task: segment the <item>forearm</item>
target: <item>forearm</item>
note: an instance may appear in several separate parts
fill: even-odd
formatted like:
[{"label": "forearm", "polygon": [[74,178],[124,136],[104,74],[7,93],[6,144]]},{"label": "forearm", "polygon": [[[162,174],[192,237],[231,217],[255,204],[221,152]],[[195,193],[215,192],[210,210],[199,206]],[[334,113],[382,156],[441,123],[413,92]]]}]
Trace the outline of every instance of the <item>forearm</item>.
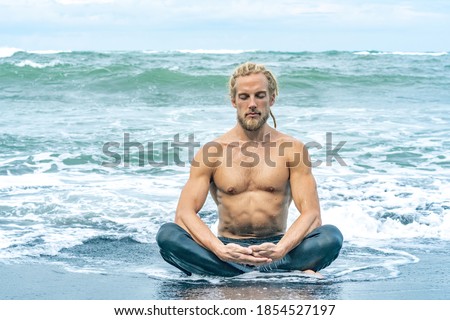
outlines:
[{"label": "forearm", "polygon": [[290,227],[282,238],[277,245],[281,251],[283,256],[300,244],[303,239],[313,230],[321,225],[320,212],[316,211],[302,214],[298,217]]},{"label": "forearm", "polygon": [[219,247],[223,245],[223,244],[214,234],[211,230],[200,218],[195,212],[182,211],[178,211],[175,218],[175,222],[188,232],[196,242],[205,248],[211,251],[217,255],[217,251]]},{"label": "forearm", "polygon": [[232,243],[225,245],[216,237],[205,223],[199,218],[197,214],[189,212],[177,212],[175,222],[185,229],[193,238],[197,243],[213,252],[218,258],[224,261],[230,261],[238,263],[255,265],[259,265],[271,262],[272,259],[265,257],[256,257],[252,255],[252,250],[248,248]]}]

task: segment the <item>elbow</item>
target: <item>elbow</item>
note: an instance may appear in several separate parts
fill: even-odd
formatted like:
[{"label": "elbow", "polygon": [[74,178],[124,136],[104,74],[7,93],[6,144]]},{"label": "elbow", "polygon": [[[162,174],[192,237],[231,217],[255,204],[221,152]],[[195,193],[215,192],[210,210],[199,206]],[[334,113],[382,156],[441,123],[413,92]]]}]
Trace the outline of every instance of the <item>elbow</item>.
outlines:
[{"label": "elbow", "polygon": [[322,221],[321,216],[319,211],[315,216],[313,223],[313,227],[316,228],[322,226]]},{"label": "elbow", "polygon": [[322,221],[320,216],[316,218],[315,223],[316,227],[315,225],[316,228],[322,226]]},{"label": "elbow", "polygon": [[185,215],[186,217],[186,212],[183,212],[183,210],[177,210],[175,216],[174,223],[180,226],[185,229],[186,229],[186,227],[185,220],[186,222]]},{"label": "elbow", "polygon": [[181,225],[183,220],[182,218],[182,214],[181,212],[177,210],[175,216],[174,223],[175,223],[179,225]]}]

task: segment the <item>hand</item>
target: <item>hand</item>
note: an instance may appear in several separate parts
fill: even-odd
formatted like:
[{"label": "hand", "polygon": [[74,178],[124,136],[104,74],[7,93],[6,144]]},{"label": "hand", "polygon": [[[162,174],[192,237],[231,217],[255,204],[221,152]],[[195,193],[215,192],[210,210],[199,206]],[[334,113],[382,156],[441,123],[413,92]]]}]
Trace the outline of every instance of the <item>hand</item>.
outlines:
[{"label": "hand", "polygon": [[285,255],[284,251],[277,245],[273,243],[266,242],[259,245],[257,245],[249,246],[248,249],[252,250],[252,255],[256,257],[263,257],[273,260],[271,261],[278,260],[284,257]]},{"label": "hand", "polygon": [[244,264],[255,265],[255,266],[260,265],[266,264],[272,262],[272,259],[267,257],[261,256],[255,256],[253,250],[249,248],[243,247],[235,243],[231,243],[226,245],[221,246],[217,254],[221,260],[226,261]]}]

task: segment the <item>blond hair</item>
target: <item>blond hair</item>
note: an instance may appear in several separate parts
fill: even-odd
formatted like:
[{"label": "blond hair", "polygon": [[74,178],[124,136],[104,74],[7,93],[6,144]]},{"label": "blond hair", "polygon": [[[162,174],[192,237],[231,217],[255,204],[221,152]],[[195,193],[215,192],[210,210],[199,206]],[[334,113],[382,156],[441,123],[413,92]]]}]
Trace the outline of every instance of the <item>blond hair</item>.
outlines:
[{"label": "blond hair", "polygon": [[269,94],[271,95],[273,94],[278,95],[278,86],[277,81],[275,77],[272,72],[267,69],[264,65],[251,62],[245,62],[237,67],[231,76],[229,80],[229,88],[230,98],[234,98],[236,94],[236,78],[243,76],[247,76],[253,74],[261,73],[265,75],[268,81],[269,85]]},{"label": "blond hair", "polygon": [[[276,97],[278,94],[278,84],[276,79],[272,72],[265,67],[264,65],[251,62],[245,62],[237,67],[234,71],[229,80],[229,93],[231,99],[235,99],[236,93],[236,81],[238,77],[247,76],[251,74],[256,74],[260,73],[264,74],[268,81],[268,85],[269,95],[271,96],[274,94]],[[274,126],[276,129],[276,121],[274,115],[270,109],[270,115],[274,122]]]}]

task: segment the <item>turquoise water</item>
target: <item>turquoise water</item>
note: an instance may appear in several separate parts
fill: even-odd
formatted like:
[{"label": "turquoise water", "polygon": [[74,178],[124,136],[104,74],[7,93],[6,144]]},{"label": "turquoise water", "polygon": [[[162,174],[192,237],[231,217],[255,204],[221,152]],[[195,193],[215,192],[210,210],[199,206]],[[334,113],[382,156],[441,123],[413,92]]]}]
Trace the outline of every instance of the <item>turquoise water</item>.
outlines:
[{"label": "turquoise water", "polygon": [[[273,109],[280,130],[316,146],[310,149],[313,161],[322,161],[314,169],[325,223],[336,224],[347,239],[341,257],[323,272],[337,281],[358,280],[365,281],[398,276],[399,265],[417,262],[417,258],[409,253],[407,243],[450,240],[450,139],[450,56],[446,53],[337,52],[265,52],[261,51],[211,52],[198,51],[172,52],[42,52],[7,51],[0,49],[0,257],[4,263],[45,261],[64,265],[69,271],[118,273],[124,270],[147,274],[158,279],[184,278],[176,270],[162,262],[157,252],[154,238],[159,225],[172,220],[180,191],[188,176],[189,149],[183,148],[180,156],[185,165],[175,161],[174,136],[187,143],[191,135],[200,145],[230,129],[235,123],[235,113],[227,98],[227,78],[239,63],[250,60],[266,64],[278,76],[280,95]],[[214,230],[216,225],[215,204],[208,198],[201,215]],[[327,132],[333,148],[343,143],[339,153],[343,163],[326,156]],[[129,162],[125,163],[125,136],[132,143],[140,143],[142,150],[135,146],[130,148]],[[108,149],[120,158],[116,166],[101,165],[117,161],[103,149],[107,143],[117,143]],[[149,164],[148,159],[158,162],[167,160],[164,166]],[[289,221],[295,220],[296,212],[292,206]]]}]

